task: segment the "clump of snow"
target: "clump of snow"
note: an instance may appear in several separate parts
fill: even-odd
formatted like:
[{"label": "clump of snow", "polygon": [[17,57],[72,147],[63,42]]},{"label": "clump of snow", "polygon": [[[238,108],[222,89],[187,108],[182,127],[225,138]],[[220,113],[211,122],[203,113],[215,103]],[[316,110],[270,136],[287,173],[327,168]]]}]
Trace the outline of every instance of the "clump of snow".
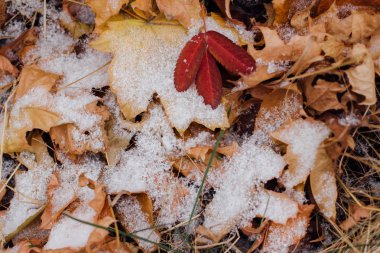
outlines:
[{"label": "clump of snow", "polygon": [[[324,187],[321,188],[317,193],[313,191],[313,196],[315,199],[317,204],[318,203],[323,203],[324,206],[329,207],[335,207],[336,203],[337,192],[335,176],[333,172],[327,171],[323,171],[325,172],[321,172],[320,181],[323,182]],[[323,210],[323,214],[327,217],[332,218],[336,215],[335,208],[324,208]]]},{"label": "clump of snow", "polygon": [[296,168],[297,173],[286,171],[282,177],[282,180],[286,188],[291,188],[304,181],[309,174],[314,164],[317,153],[317,150],[321,143],[329,136],[330,132],[329,128],[324,123],[315,121],[311,121],[299,119],[293,122],[286,128],[278,132],[278,139],[288,144],[287,153],[298,158]]},{"label": "clump of snow", "polygon": [[14,80],[15,82],[15,77],[14,77],[10,75],[4,75],[6,76],[2,76],[2,78],[0,80],[0,90],[11,84]]},{"label": "clump of snow", "polygon": [[216,180],[216,193],[211,203],[206,208],[204,226],[210,229],[217,234],[221,233],[225,228],[229,229],[238,224],[245,223],[249,221],[262,211],[262,200],[256,196],[257,192],[255,189],[263,183],[273,178],[279,177],[286,164],[282,157],[274,152],[271,148],[256,145],[257,138],[253,135],[243,144],[239,151],[227,162],[223,166],[224,173]]},{"label": "clump of snow", "polygon": [[149,218],[147,214],[143,211],[141,206],[139,202],[136,197],[132,196],[127,196],[118,201],[118,202],[115,206],[115,211],[119,214],[118,217],[121,223],[127,228],[128,232],[143,239],[136,238],[139,245],[144,249],[148,251],[152,251],[157,247],[153,244],[147,241],[148,240],[152,242],[159,243],[160,241],[160,237],[158,233],[152,228],[154,224],[150,224]]},{"label": "clump of snow", "polygon": [[87,178],[96,182],[98,181],[101,170],[103,168],[104,164],[97,159],[88,156],[83,159],[85,160],[78,164],[73,163],[70,159],[61,154],[60,156],[60,160],[62,164],[62,168],[56,170],[58,173],[58,180],[60,184],[53,192],[51,201],[52,203],[52,212],[53,214],[57,212],[67,205],[72,199],[77,197],[81,202],[88,202],[94,198],[94,191],[88,187],[83,187],[79,186],[79,177],[83,176]]},{"label": "clump of snow", "polygon": [[13,13],[11,12],[19,11],[20,13],[28,18],[31,18],[35,13],[36,12],[41,12],[42,14],[43,5],[43,1],[39,0],[27,0],[29,1],[21,0],[13,0],[9,2],[11,3],[8,9],[8,13]]},{"label": "clump of snow", "polygon": [[[82,93],[77,93],[75,97],[65,95],[61,93],[53,94],[43,88],[36,87],[20,98],[15,103],[10,114],[13,120],[12,127],[14,131],[28,127],[32,122],[32,120],[27,113],[22,113],[25,108],[36,108],[49,111],[50,113],[54,113],[60,117],[60,120],[57,125],[72,123],[78,128],[74,130],[73,136],[74,145],[80,147],[81,147],[85,141],[93,150],[102,150],[104,147],[101,124],[103,120],[102,116],[96,113],[91,112],[85,107],[90,104],[98,101],[100,99],[90,94]],[[25,115],[21,119],[20,115]],[[41,99],[42,96],[45,99]]]},{"label": "clump of snow", "polygon": [[[38,164],[31,160],[29,161],[37,166],[26,172],[19,173],[15,175],[16,184],[15,191],[15,195],[5,215],[0,217],[0,230],[2,236],[6,236],[12,233],[29,218],[36,214],[47,201],[46,190],[47,192],[47,187],[53,168],[50,162]],[[24,155],[25,159],[32,159],[34,156]]]},{"label": "clump of snow", "polygon": [[188,186],[188,180],[176,178],[171,172],[171,165],[170,158],[183,153],[183,141],[177,139],[173,130],[169,124],[166,116],[163,110],[160,106],[156,106],[149,111],[149,115],[142,120],[143,125],[136,138],[135,147],[122,153],[119,165],[109,167],[105,172],[104,182],[107,188],[108,193],[112,194],[122,192],[128,192],[133,193],[146,192],[154,201],[154,210],[161,210],[157,220],[157,224],[164,224],[169,226],[178,220],[184,220],[189,217],[196,194],[195,188]]},{"label": "clump of snow", "polygon": [[338,123],[343,126],[358,126],[361,122],[361,121],[358,117],[358,116],[352,113],[349,114],[344,115],[344,117],[340,118],[339,117]]},{"label": "clump of snow", "polygon": [[267,241],[262,251],[264,253],[274,253],[272,252],[281,253],[287,253],[290,247],[294,242],[294,238],[302,238],[305,236],[308,224],[307,217],[302,217],[301,219],[297,219],[288,226],[274,227],[269,227],[269,231]]},{"label": "clump of snow", "polygon": [[[71,249],[81,248],[85,246],[91,233],[95,228],[95,227],[75,220],[69,217],[65,216],[59,220],[57,224],[52,228],[48,241],[45,245],[43,249],[48,250],[60,249],[68,247],[73,248]],[[96,216],[95,210],[86,204],[82,204],[70,215],[83,221],[89,222],[93,223]]]}]

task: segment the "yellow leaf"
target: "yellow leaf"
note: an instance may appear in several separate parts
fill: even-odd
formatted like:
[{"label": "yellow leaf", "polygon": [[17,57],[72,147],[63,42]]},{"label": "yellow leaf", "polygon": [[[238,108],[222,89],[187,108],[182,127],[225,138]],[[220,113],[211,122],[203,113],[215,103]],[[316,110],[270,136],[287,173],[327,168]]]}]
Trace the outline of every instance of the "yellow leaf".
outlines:
[{"label": "yellow leaf", "polygon": [[11,64],[12,63],[8,60],[9,59],[1,55],[0,56],[0,81],[2,77],[2,76],[6,74],[10,74],[14,76],[16,76],[18,72],[17,68]]},{"label": "yellow leaf", "polygon": [[[156,94],[164,108],[172,126],[182,134],[193,121],[212,129],[229,127],[226,110],[222,104],[214,110],[203,103],[203,98],[198,95],[194,86],[185,92],[177,92],[174,86],[173,74],[178,56],[183,46],[197,31],[192,31],[192,34],[186,34],[186,30],[181,25],[166,24],[156,25],[137,20],[125,20],[106,23],[110,27],[91,43],[96,49],[113,53],[113,59],[109,68],[111,82],[110,83],[111,89],[117,97],[117,101],[123,114],[127,120],[132,120],[140,113],[146,111],[154,94]],[[211,17],[207,22],[218,25]],[[230,31],[220,27],[220,31]]]},{"label": "yellow leaf", "polygon": [[310,174],[310,183],[313,196],[317,204],[323,215],[335,221],[336,213],[336,208],[335,208],[337,197],[337,189],[335,177],[334,163],[323,148],[319,148],[316,155],[315,162]]},{"label": "yellow leaf", "polygon": [[360,64],[352,67],[345,71],[352,87],[352,91],[365,97],[364,101],[363,101],[358,104],[367,105],[372,105],[376,103],[376,95],[375,74],[375,70],[374,63],[370,54],[367,48],[362,44],[356,44],[353,46],[351,58],[356,60]]}]

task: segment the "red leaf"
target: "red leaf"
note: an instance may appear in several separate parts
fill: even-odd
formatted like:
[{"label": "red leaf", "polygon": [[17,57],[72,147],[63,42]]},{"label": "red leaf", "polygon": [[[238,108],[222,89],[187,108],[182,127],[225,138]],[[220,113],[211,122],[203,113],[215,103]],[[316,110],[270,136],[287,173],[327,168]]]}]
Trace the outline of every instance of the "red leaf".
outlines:
[{"label": "red leaf", "polygon": [[204,33],[196,35],[189,40],[184,47],[181,52],[177,61],[175,70],[174,75],[174,83],[177,91],[184,91],[188,89],[195,80],[196,76],[202,60],[203,55],[206,50],[206,43],[204,39]]},{"label": "red leaf", "polygon": [[206,33],[207,37],[208,50],[215,58],[219,62],[230,72],[236,74],[242,74],[246,75],[252,73],[255,69],[255,60],[243,49],[234,43],[229,39],[223,35],[217,32],[213,31],[209,31]]},{"label": "red leaf", "polygon": [[215,61],[209,52],[206,51],[203,57],[198,73],[196,77],[196,85],[198,92],[204,99],[205,104],[209,104],[214,110],[219,105],[221,100],[222,94],[222,80],[220,72],[217,66]]}]

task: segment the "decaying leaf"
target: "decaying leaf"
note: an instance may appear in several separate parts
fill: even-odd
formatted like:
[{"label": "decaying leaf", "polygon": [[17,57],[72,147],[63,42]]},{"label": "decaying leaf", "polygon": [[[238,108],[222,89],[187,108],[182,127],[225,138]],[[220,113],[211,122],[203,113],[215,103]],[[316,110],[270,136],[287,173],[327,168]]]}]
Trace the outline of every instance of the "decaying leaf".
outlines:
[{"label": "decaying leaf", "polygon": [[289,166],[289,167],[284,173],[281,178],[282,183],[288,188],[291,188],[301,183],[305,182],[313,167],[314,163],[316,160],[318,148],[323,141],[330,135],[330,130],[324,123],[310,119],[302,120],[304,119],[299,119],[284,125],[278,130],[272,133],[272,137],[281,142],[287,144],[286,153],[284,157]]},{"label": "decaying leaf", "polygon": [[300,211],[297,217],[288,220],[286,224],[280,224],[272,223],[269,227],[268,233],[266,238],[264,244],[262,251],[267,253],[272,252],[287,252],[290,246],[298,244],[302,238],[306,235],[306,231],[309,223],[309,217],[314,207],[313,205],[305,205],[300,207]]},{"label": "decaying leaf", "polygon": [[[147,240],[140,239],[136,239],[139,245],[144,251],[151,252],[156,250],[157,246],[149,242],[158,243],[160,242],[160,236],[158,232],[154,228],[153,219],[152,221],[153,212],[152,205],[147,201],[146,196],[147,195],[141,194],[137,196],[125,196],[120,199],[115,207],[115,210],[122,224],[130,233],[134,233],[138,237],[146,239]],[[150,229],[148,228],[153,227]]]},{"label": "decaying leaf", "polygon": [[308,54],[303,57],[302,62],[308,62],[315,57],[320,55],[321,49],[317,43],[312,43],[315,39],[315,35],[309,35],[303,36],[295,35],[291,37],[289,42],[285,43],[278,34],[275,29],[271,29],[267,27],[258,27],[262,33],[265,41],[265,47],[261,50],[257,50],[252,46],[248,46],[248,51],[256,61],[256,72],[250,75],[243,77],[243,81],[247,86],[242,88],[253,87],[264,81],[280,75],[287,71],[292,67],[293,63],[297,61],[305,49],[308,49]]},{"label": "decaying leaf", "polygon": [[347,231],[352,228],[362,219],[369,218],[371,215],[371,211],[364,207],[357,205],[359,204],[354,203],[349,206],[349,212],[348,215],[350,216],[339,225],[344,231]]},{"label": "decaying leaf", "polygon": [[0,80],[2,79],[4,75],[9,74],[15,76],[18,74],[18,71],[16,67],[12,65],[10,61],[5,57],[2,55],[0,55]]},{"label": "decaying leaf", "polygon": [[45,71],[41,70],[41,69],[34,65],[29,66],[25,66],[22,70],[20,74],[20,79],[14,96],[14,100],[17,101],[21,97],[27,94],[31,90],[37,87],[40,87],[50,92],[60,78],[60,76],[53,73],[49,73]]},{"label": "decaying leaf", "polygon": [[149,19],[157,15],[153,10],[153,0],[136,0],[131,3],[131,6],[137,14],[145,18],[145,19]]},{"label": "decaying leaf", "polygon": [[336,209],[335,207],[338,193],[337,192],[337,187],[335,177],[335,171],[334,164],[330,157],[327,154],[324,148],[320,147],[317,152],[315,159],[315,162],[310,174],[310,183],[313,196],[317,204],[323,215],[335,221],[336,213]]},{"label": "decaying leaf", "polygon": [[352,54],[351,59],[357,59],[358,65],[352,67],[345,71],[346,74],[352,87],[352,91],[365,97],[364,101],[361,101],[360,104],[367,105],[371,105],[376,103],[376,98],[375,75],[375,70],[374,63],[370,54],[367,48],[362,44],[355,44],[352,50]]},{"label": "decaying leaf", "polygon": [[319,78],[314,86],[312,83],[313,79],[309,79],[309,81],[306,81],[304,87],[305,88],[306,104],[309,107],[319,112],[323,112],[327,110],[334,110],[343,109],[343,105],[339,101],[337,95],[342,92],[346,91],[346,87],[336,82],[330,82],[320,79]]}]

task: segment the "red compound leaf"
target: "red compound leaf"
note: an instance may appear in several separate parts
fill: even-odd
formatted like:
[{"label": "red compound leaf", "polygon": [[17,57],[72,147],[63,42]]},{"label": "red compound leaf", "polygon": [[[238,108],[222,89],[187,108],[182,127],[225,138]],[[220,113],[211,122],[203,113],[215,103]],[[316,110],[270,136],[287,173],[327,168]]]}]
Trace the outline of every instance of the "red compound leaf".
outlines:
[{"label": "red compound leaf", "polygon": [[247,75],[251,73],[255,70],[255,60],[243,49],[234,43],[229,39],[223,35],[217,32],[213,31],[206,32],[207,38],[208,50],[215,58],[219,62],[229,71],[234,74],[242,74]]},{"label": "red compound leaf", "polygon": [[209,52],[206,52],[203,57],[198,73],[196,77],[196,85],[199,96],[200,94],[204,99],[205,104],[211,105],[212,109],[216,109],[220,103],[222,95],[222,80],[220,72],[215,61]]},{"label": "red compound leaf", "polygon": [[204,33],[196,35],[189,40],[184,47],[181,52],[177,61],[175,70],[174,75],[174,83],[177,91],[181,92],[187,90],[195,80],[198,71],[204,54],[206,50],[206,43],[204,37]]}]

